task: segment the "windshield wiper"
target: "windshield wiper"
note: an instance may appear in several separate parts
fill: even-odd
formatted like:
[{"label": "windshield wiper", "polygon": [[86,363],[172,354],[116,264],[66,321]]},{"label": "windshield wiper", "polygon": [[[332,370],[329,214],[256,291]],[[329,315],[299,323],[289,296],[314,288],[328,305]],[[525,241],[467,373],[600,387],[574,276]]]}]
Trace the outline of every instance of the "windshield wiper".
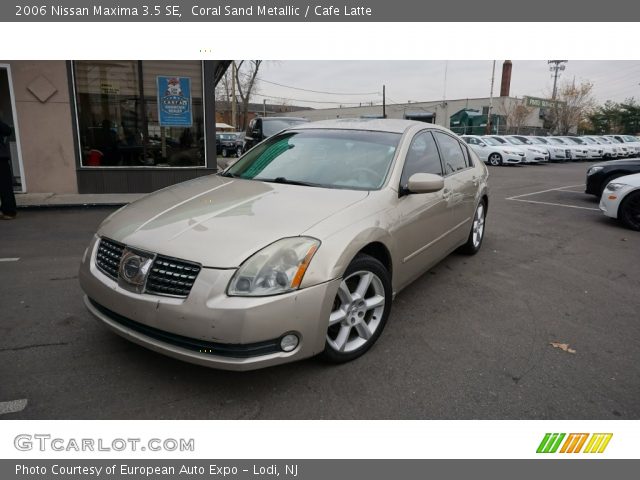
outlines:
[{"label": "windshield wiper", "polygon": [[318,184],[312,183],[293,180],[288,179],[284,177],[278,177],[271,179],[255,179],[265,182],[285,184],[305,186],[316,187],[321,186]]}]

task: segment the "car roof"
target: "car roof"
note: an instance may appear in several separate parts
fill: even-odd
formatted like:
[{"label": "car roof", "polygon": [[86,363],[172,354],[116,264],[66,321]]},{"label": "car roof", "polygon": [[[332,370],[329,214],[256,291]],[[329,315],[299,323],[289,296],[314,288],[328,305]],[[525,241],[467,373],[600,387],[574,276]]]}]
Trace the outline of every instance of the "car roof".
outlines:
[{"label": "car roof", "polygon": [[430,128],[450,132],[448,129],[435,124],[428,123],[410,120],[396,119],[351,118],[337,119],[317,121],[295,126],[291,129],[299,130],[306,129],[340,129],[377,131],[395,133],[403,133],[410,128],[416,126],[422,126],[425,128]]},{"label": "car roof", "polygon": [[292,120],[305,122],[309,122],[309,120],[301,117],[290,117],[279,116],[275,117],[257,117],[255,118],[259,118],[264,121],[268,121],[283,120],[288,121]]}]

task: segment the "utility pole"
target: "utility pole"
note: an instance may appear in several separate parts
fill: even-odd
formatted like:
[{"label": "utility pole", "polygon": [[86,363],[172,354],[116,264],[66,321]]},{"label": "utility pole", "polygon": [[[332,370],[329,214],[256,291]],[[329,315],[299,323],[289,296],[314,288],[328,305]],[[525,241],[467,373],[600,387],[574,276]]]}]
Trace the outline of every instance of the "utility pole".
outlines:
[{"label": "utility pole", "polygon": [[236,87],[236,65],[234,60],[231,65],[232,69],[232,87],[231,110],[232,108],[231,115],[232,119],[231,120],[235,130],[237,130],[237,110]]},{"label": "utility pole", "polygon": [[566,66],[564,64],[568,62],[568,60],[549,60],[548,62],[550,71],[553,72],[554,81],[553,88],[552,96],[553,104],[552,102],[553,114],[551,126],[551,131],[555,131],[557,123],[558,115],[558,107],[556,102],[555,102],[557,94],[557,82],[561,72],[565,70]]},{"label": "utility pole", "polygon": [[266,117],[266,99],[263,99],[263,117]]},{"label": "utility pole", "polygon": [[493,62],[490,89],[489,105],[487,119],[486,130],[486,134],[491,134],[491,124],[493,104],[493,94],[495,75],[495,69],[496,61],[494,60]]},{"label": "utility pole", "polygon": [[553,65],[548,68],[553,72],[554,80],[552,97],[552,101],[556,99],[557,91],[557,82],[561,72],[565,70],[566,66],[564,64],[568,62],[568,60],[549,60],[547,64]]},{"label": "utility pole", "polygon": [[387,86],[383,85],[383,118],[387,118],[386,111],[386,87]]}]

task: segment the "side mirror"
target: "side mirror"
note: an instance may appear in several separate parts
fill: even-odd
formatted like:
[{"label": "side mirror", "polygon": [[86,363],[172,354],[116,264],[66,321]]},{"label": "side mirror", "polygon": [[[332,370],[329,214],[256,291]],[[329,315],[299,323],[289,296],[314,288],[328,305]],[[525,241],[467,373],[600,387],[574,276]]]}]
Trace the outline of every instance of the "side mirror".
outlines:
[{"label": "side mirror", "polygon": [[443,177],[438,175],[425,173],[415,173],[409,178],[407,188],[408,192],[417,194],[438,192],[444,188],[444,181]]},{"label": "side mirror", "polygon": [[262,137],[262,133],[260,129],[253,129],[252,132],[252,136],[255,138],[260,138]]}]

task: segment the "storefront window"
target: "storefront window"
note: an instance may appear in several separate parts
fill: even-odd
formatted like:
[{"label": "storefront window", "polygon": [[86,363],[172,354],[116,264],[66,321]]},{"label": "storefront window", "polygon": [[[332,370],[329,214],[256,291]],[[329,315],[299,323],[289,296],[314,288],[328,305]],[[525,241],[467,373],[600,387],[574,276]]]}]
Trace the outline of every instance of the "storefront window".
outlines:
[{"label": "storefront window", "polygon": [[200,61],[74,61],[74,71],[79,131],[83,167],[199,167],[205,165],[204,148],[204,126],[202,80],[202,65]]}]

